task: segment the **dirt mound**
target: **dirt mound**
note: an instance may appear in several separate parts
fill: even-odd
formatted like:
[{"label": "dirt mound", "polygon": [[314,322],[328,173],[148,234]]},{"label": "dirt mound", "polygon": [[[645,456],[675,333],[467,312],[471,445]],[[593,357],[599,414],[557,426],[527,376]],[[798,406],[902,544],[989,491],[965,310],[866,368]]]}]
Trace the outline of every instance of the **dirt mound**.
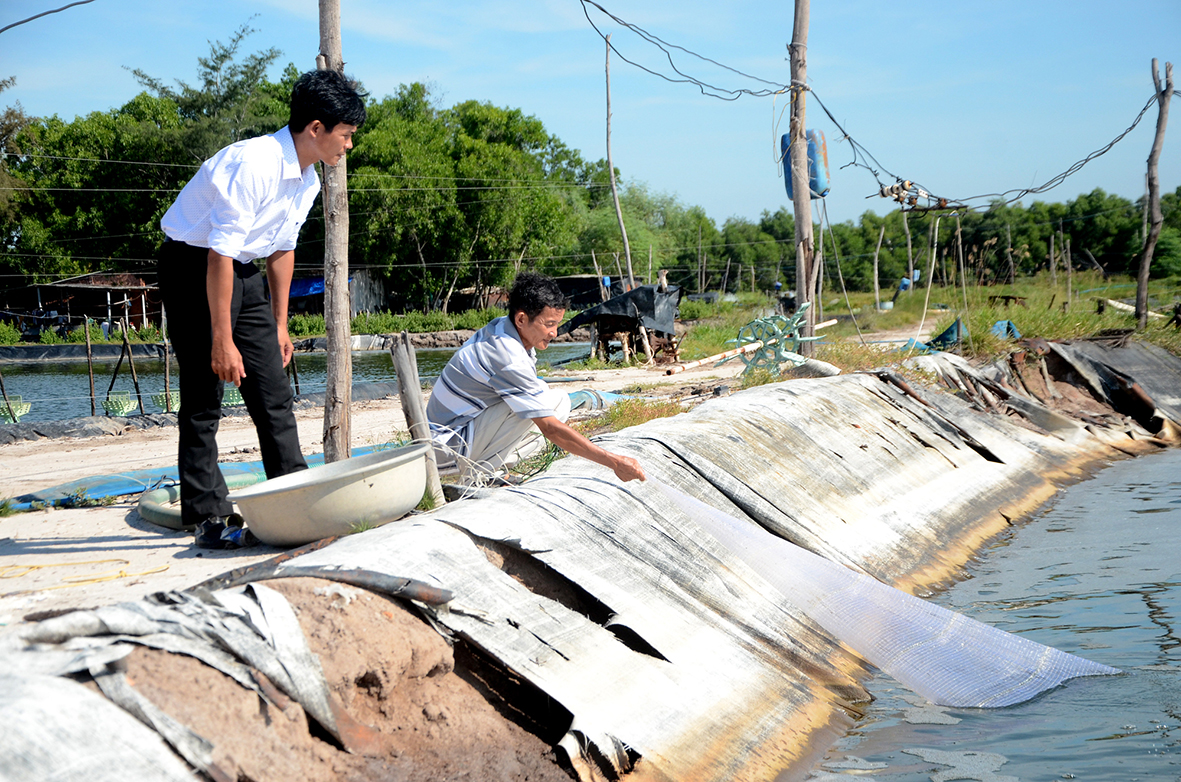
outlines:
[{"label": "dirt mound", "polygon": [[457,670],[452,647],[432,628],[396,600],[332,582],[315,579],[286,579],[266,583],[286,596],[295,609],[312,651],[319,657],[332,694],[354,719],[377,732],[363,754],[348,754],[319,725],[309,721],[301,707],[275,691],[271,705],[216,670],[192,658],[146,648],[137,649],[128,659],[128,678],[151,701],[215,745],[215,762],[236,782],[336,782],[344,780],[516,780],[568,782],[572,777],[559,765],[549,744],[516,724],[493,704],[497,698],[463,667]]}]

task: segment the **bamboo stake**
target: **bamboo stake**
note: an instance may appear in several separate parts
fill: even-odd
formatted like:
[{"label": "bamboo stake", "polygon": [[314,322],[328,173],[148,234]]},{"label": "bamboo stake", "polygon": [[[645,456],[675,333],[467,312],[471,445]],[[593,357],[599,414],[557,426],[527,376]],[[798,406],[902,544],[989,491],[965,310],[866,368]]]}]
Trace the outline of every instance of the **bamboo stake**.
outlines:
[{"label": "bamboo stake", "polygon": [[611,104],[610,81],[610,67],[611,35],[605,37],[606,47],[605,71],[606,75],[606,132],[607,158],[612,196],[621,234],[630,275],[631,263],[630,246],[619,199],[617,186],[612,159],[611,140]]},{"label": "bamboo stake", "polygon": [[125,317],[122,322],[123,326],[123,338],[125,347],[127,352],[129,368],[132,377],[141,416],[146,414],[143,403],[142,395],[133,361],[132,349],[128,334],[129,326],[127,319]]},{"label": "bamboo stake", "polygon": [[94,374],[91,337],[89,330],[89,318],[85,316],[84,321],[85,338],[90,394],[90,401],[91,417],[96,416],[96,408],[94,382]]},{"label": "bamboo stake", "polygon": [[415,354],[408,332],[404,331],[394,337],[390,347],[391,355],[399,383],[399,393],[405,418],[412,438],[415,442],[428,444],[426,457],[427,489],[437,507],[445,503],[430,431],[422,396],[421,382],[418,374]]},{"label": "bamboo stake", "polygon": [[6,392],[3,380],[2,373],[0,373],[0,395],[2,395],[4,403],[8,411],[10,419],[14,424],[18,422],[16,414]]},{"label": "bamboo stake", "polygon": [[170,373],[170,359],[171,353],[168,340],[167,331],[167,319],[162,310],[161,327],[161,333],[163,346],[165,370],[165,412],[173,412],[171,402]]},{"label": "bamboo stake", "polygon": [[881,311],[879,276],[879,258],[880,248],[884,239],[885,225],[884,220],[881,227],[878,241],[875,250],[873,264],[873,283],[875,302],[875,311]]}]

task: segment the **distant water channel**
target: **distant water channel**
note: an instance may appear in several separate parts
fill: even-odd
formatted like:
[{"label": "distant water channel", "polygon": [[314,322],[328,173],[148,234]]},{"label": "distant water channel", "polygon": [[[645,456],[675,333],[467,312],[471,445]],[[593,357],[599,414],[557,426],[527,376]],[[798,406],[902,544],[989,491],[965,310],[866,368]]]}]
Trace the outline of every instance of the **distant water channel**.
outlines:
[{"label": "distant water channel", "polygon": [[[90,390],[86,360],[79,361],[6,363],[0,366],[7,394],[20,396],[32,405],[30,411],[20,420],[24,423],[90,416]],[[389,351],[354,351],[352,355],[354,385],[397,381]],[[296,353],[300,393],[305,394],[325,391],[327,353]],[[164,392],[164,360],[136,359],[135,366],[147,413],[163,412],[149,400],[151,395]],[[421,380],[427,384],[433,383],[453,353],[453,349],[415,351]],[[581,343],[559,343],[538,354],[539,367],[587,356],[589,351],[588,345]],[[94,362],[97,415],[103,415],[101,401],[106,395],[117,361],[113,359]],[[135,388],[125,359],[115,382],[113,391],[128,391],[134,399]],[[177,362],[171,361],[171,389],[177,390]]]},{"label": "distant water channel", "polygon": [[1181,779],[1181,518],[1181,449],[1122,461],[1060,494],[1051,508],[987,551],[971,568],[971,577],[933,599],[939,604],[1005,630],[1123,670],[1122,676],[1076,679],[1025,704],[997,710],[944,709],[932,707],[884,675],[870,681],[875,700],[865,718],[812,771],[808,779],[829,782],[873,779],[883,782],[1057,780],[1127,782]]}]

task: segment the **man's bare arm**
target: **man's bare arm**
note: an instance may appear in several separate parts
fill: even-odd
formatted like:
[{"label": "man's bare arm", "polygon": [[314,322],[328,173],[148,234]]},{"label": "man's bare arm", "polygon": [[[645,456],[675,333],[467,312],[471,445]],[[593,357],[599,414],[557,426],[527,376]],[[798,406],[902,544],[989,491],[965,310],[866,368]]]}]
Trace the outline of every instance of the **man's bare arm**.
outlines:
[{"label": "man's bare arm", "polygon": [[212,249],[208,252],[206,290],[210,312],[212,332],[211,369],[221,380],[239,386],[246,373],[241,355],[233,341],[231,317],[231,307],[234,277],[234,259],[220,255]]},{"label": "man's bare arm", "polygon": [[644,481],[646,477],[638,461],[633,458],[612,453],[605,450],[596,445],[555,416],[547,416],[533,420],[546,439],[569,453],[589,460],[611,469],[621,481],[625,482],[636,479]]},{"label": "man's bare arm", "polygon": [[272,311],[276,321],[278,337],[284,368],[288,365],[293,354],[293,345],[288,333],[288,310],[289,294],[294,265],[294,251],[286,251],[273,254],[268,257],[266,266]]}]

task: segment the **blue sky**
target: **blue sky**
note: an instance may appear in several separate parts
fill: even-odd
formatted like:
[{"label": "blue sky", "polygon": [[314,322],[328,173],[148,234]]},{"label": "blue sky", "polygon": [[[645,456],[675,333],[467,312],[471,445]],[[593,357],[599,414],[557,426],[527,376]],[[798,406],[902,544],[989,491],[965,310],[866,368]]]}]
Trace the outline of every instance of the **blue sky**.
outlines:
[{"label": "blue sky", "polygon": [[[953,199],[1039,185],[1122,133],[1152,94],[1150,58],[1176,62],[1181,82],[1181,1],[1125,0],[1117,5],[1088,0],[893,3],[845,0],[812,3],[808,56],[810,86],[844,128],[888,170]],[[515,0],[511,2],[342,0],[343,49],[348,69],[376,96],[393,93],[402,82],[425,81],[443,106],[474,98],[523,110],[590,159],[605,157],[604,42],[588,23],[579,0]],[[0,77],[16,76],[18,85],[0,96],[0,105],[19,100],[28,113],[68,117],[120,106],[140,89],[124,65],[170,80],[194,80],[197,58],[248,20],[259,32],[246,41],[249,51],[275,46],[283,52],[278,64],[313,68],[318,40],[317,0],[203,0],[198,4],[151,0],[96,0],[0,33]],[[764,211],[789,206],[776,162],[778,133],[786,132],[783,96],[721,101],[644,73],[612,55],[613,159],[625,177],[702,207],[720,224],[731,216],[755,219]],[[785,46],[791,37],[792,2],[599,0],[609,11],[661,38],[773,83],[790,80]],[[1061,202],[1098,187],[1133,199],[1141,195],[1156,119],[1155,106],[1124,141],[1040,199]],[[856,219],[865,210],[888,211],[869,172],[843,166],[853,158],[849,146],[812,100],[807,124],[827,134],[832,184],[826,207],[832,220]],[[656,50],[592,9],[591,15],[625,57],[667,70]],[[1181,102],[1173,101],[1173,123],[1161,161],[1162,190],[1181,186]],[[701,80],[729,88],[762,86],[681,55],[676,64]],[[5,0],[0,5],[0,26],[65,4],[67,0]]]}]

